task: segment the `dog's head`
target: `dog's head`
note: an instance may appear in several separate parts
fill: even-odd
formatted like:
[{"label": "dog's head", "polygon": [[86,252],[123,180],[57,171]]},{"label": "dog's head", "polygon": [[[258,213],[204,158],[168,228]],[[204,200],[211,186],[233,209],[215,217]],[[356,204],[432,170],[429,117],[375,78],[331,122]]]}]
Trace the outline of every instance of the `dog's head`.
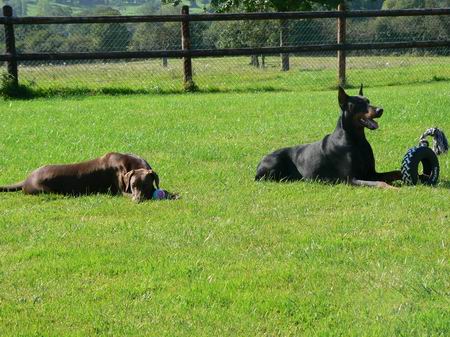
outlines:
[{"label": "dog's head", "polygon": [[361,131],[365,128],[372,130],[378,129],[378,124],[374,119],[381,117],[384,109],[371,105],[369,99],[363,95],[363,86],[361,85],[358,96],[351,96],[347,95],[343,88],[339,87],[338,99],[342,114],[342,127],[348,131],[353,130],[357,130]]},{"label": "dog's head", "polygon": [[132,170],[126,173],[123,177],[124,191],[127,193],[131,193],[133,201],[138,202],[151,199],[153,194],[156,189],[159,189],[159,178],[157,174],[153,170],[141,169],[135,169],[137,170]]}]

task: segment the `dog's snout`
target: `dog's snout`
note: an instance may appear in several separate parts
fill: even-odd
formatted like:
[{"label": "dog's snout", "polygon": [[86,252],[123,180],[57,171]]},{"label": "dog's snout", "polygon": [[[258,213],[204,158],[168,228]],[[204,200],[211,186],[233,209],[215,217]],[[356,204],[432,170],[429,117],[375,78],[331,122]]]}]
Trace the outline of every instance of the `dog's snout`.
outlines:
[{"label": "dog's snout", "polygon": [[377,116],[380,117],[382,116],[384,110],[382,109],[384,108],[377,108],[376,111]]}]

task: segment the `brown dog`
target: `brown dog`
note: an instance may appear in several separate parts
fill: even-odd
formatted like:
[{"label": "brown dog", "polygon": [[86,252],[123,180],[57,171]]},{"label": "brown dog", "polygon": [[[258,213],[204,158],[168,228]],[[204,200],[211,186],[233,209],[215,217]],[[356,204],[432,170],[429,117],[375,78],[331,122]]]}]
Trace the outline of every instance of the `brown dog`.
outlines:
[{"label": "brown dog", "polygon": [[[119,194],[127,195],[132,197],[133,201],[139,202],[146,200],[151,199],[154,191],[159,188],[159,177],[152,169],[147,161],[135,155],[130,154],[112,153],[108,153],[103,156],[92,160],[74,164],[58,165],[50,165],[44,166],[32,172],[27,179],[17,184],[6,186],[0,186],[0,192],[9,192],[22,190],[25,194],[55,193],[69,195],[76,195],[102,193]],[[166,192],[167,198],[172,199],[177,196]]]}]

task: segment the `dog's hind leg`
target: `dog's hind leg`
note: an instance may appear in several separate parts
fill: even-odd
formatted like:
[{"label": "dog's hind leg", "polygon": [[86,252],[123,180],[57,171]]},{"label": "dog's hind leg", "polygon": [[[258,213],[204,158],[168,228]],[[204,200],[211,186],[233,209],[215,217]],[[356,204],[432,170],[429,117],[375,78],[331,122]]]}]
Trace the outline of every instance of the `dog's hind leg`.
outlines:
[{"label": "dog's hind leg", "polygon": [[265,156],[258,166],[255,178],[256,181],[264,180],[283,181],[293,181],[300,180],[303,178],[297,168],[294,164],[289,156],[284,153],[280,153],[278,154],[272,154]]}]

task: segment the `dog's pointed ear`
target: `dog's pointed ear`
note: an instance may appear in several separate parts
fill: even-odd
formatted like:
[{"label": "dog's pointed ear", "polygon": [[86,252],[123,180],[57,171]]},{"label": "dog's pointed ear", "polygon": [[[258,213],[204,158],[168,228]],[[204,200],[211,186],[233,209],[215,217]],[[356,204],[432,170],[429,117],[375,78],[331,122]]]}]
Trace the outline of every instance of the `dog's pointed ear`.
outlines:
[{"label": "dog's pointed ear", "polygon": [[132,170],[123,175],[122,174],[122,179],[124,190],[124,192],[129,193],[131,193],[131,186],[130,181],[131,183],[131,178],[134,174],[135,172],[136,171]]},{"label": "dog's pointed ear", "polygon": [[349,97],[346,93],[344,89],[340,86],[339,85],[338,92],[338,100],[339,104],[341,107],[342,108],[346,105],[348,101],[348,97]]},{"label": "dog's pointed ear", "polygon": [[362,82],[359,90],[359,96],[364,96],[363,93],[363,85]]}]

